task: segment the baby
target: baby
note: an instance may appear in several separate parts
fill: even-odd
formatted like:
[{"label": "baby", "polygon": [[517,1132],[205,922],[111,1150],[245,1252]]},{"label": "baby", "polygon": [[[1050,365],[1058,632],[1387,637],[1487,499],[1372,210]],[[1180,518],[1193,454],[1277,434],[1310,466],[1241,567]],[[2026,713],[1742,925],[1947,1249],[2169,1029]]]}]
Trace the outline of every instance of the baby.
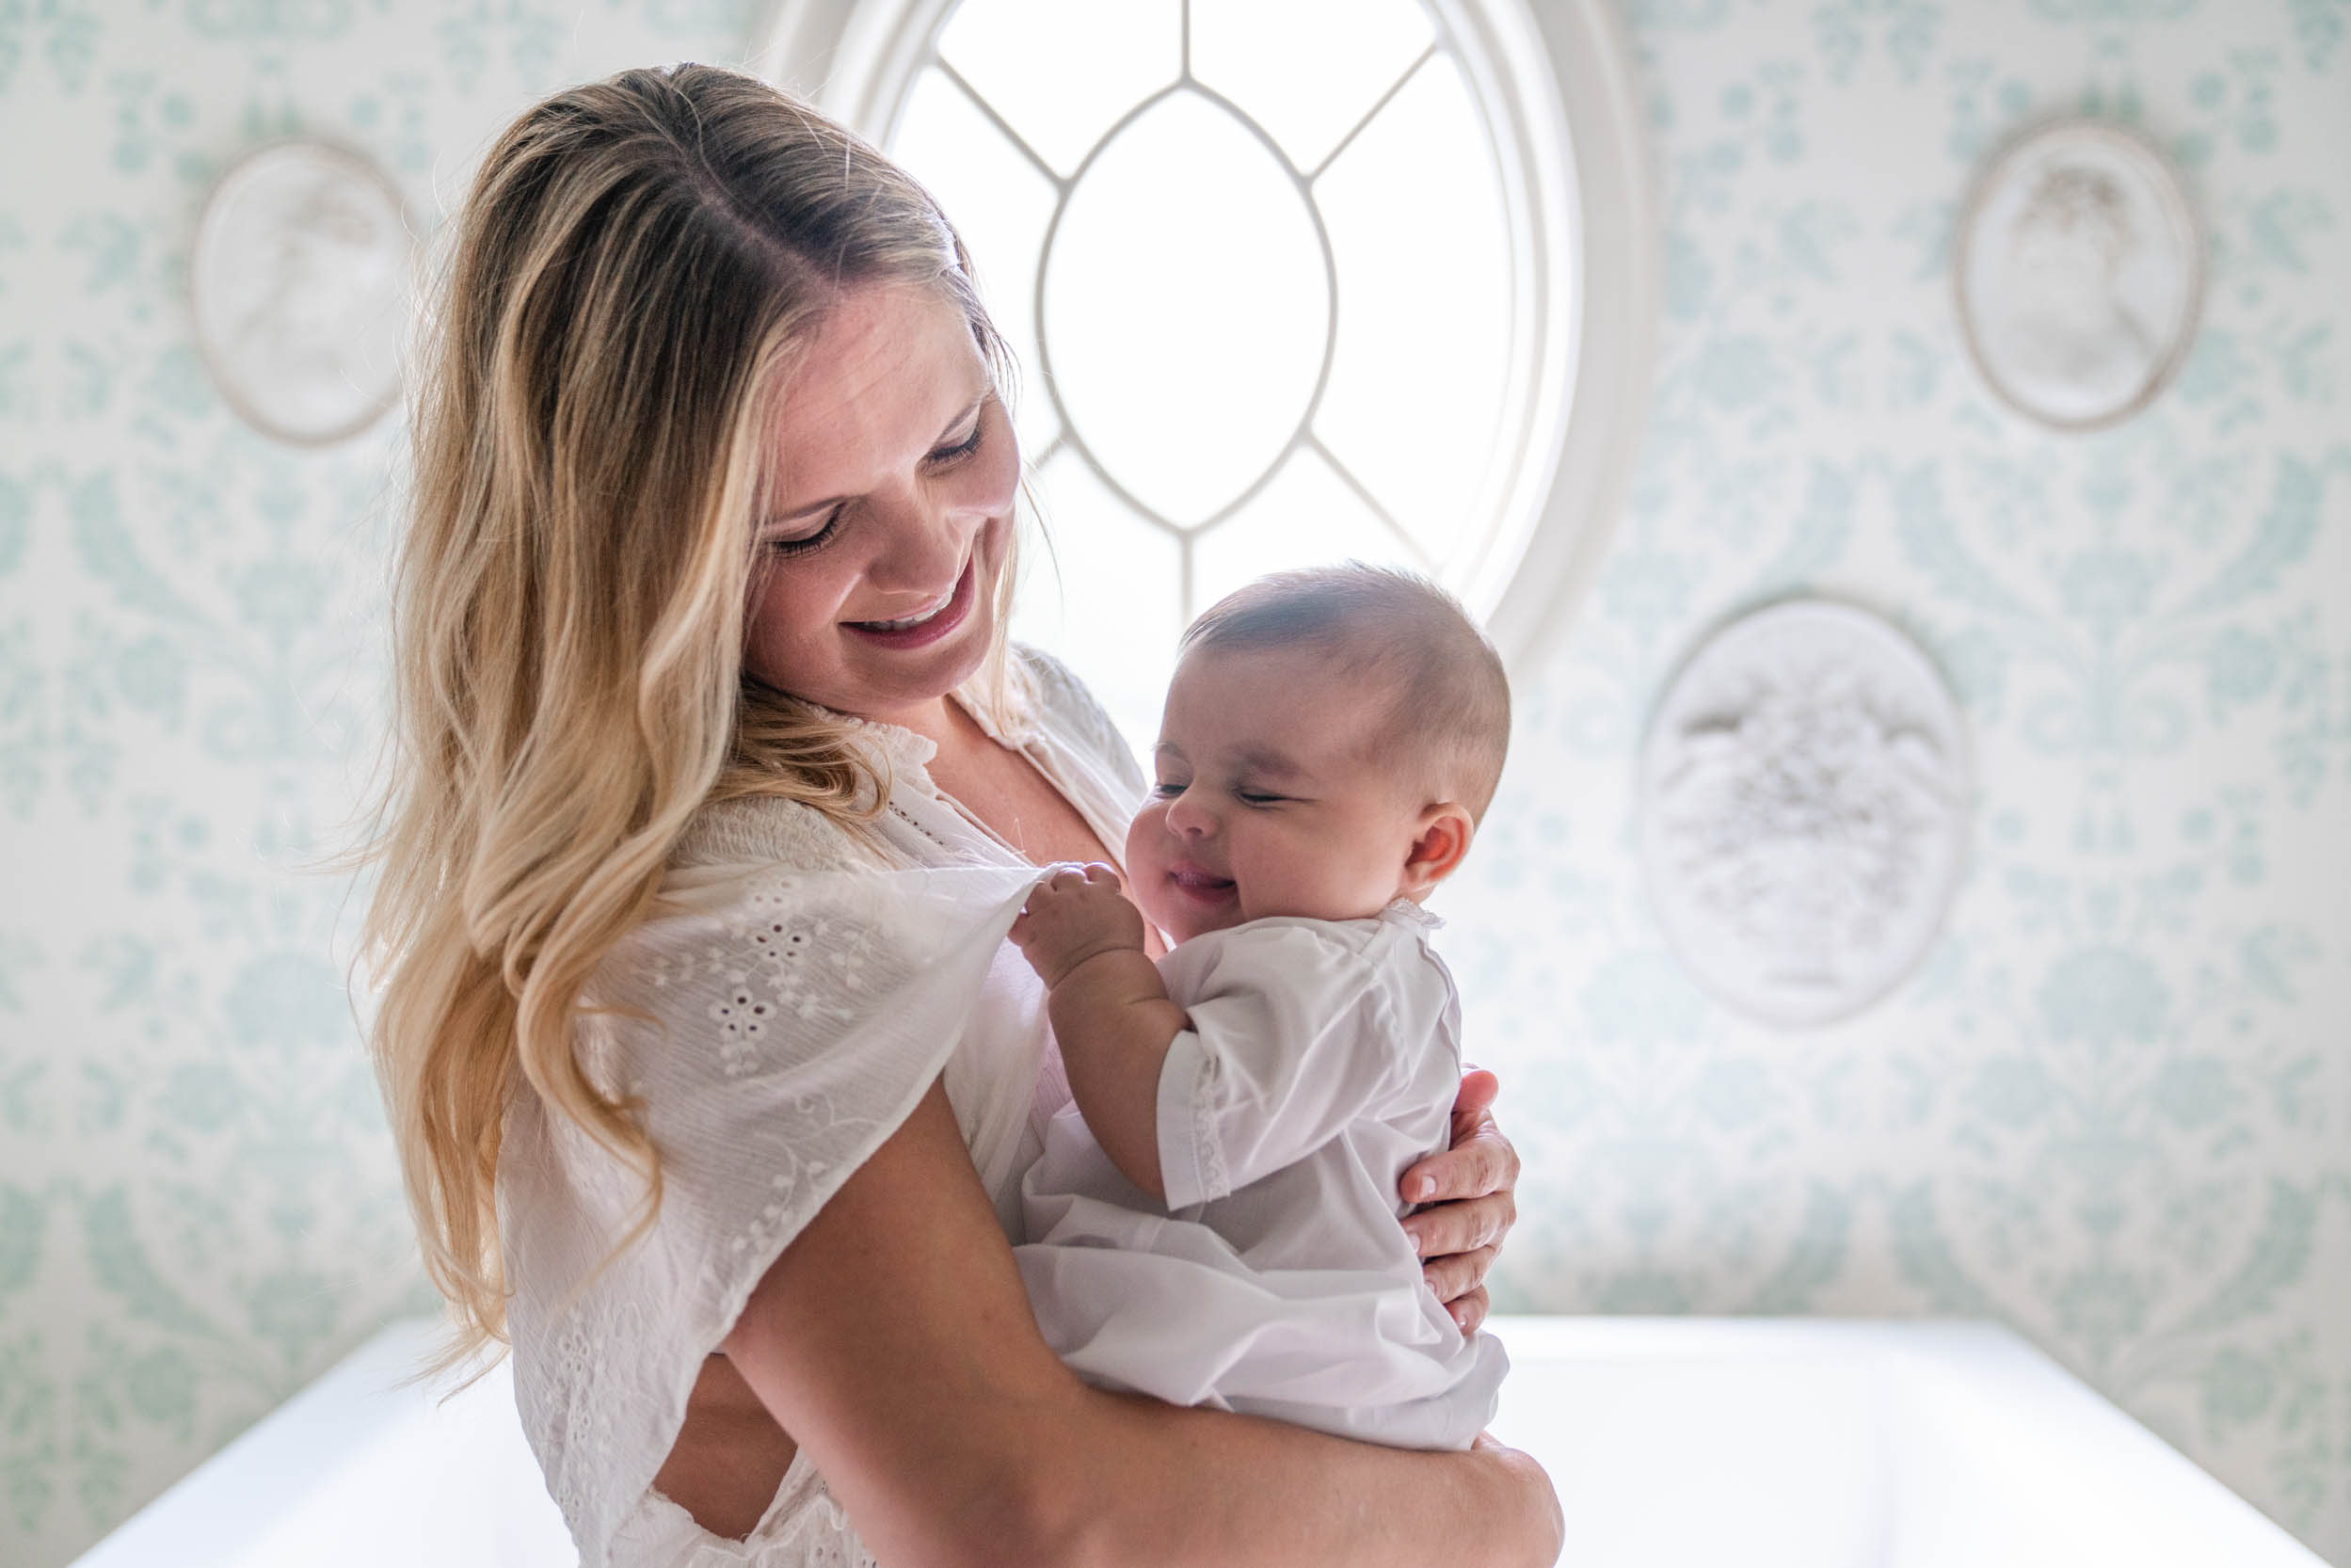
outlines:
[{"label": "baby", "polygon": [[[1449,598],[1419,578],[1355,565],[1279,574],[1235,592],[1186,632],[1155,752],[1157,787],[1130,827],[1126,862],[1139,913],[1108,867],[1063,868],[1036,888],[1011,934],[1041,977],[1075,1101],[1054,1117],[1024,1187],[1023,1279],[1048,1343],[1094,1384],[1274,1417],[1365,1440],[1422,1448],[1465,1448],[1492,1417],[1507,1358],[1491,1336],[1464,1336],[1425,1284],[1397,1193],[1402,1171],[1446,1144],[1461,1072],[1457,997],[1419,903],[1460,864],[1497,781],[1509,737],[1508,682],[1495,650]],[[1175,946],[1157,965],[1145,954],[1145,915]]]}]

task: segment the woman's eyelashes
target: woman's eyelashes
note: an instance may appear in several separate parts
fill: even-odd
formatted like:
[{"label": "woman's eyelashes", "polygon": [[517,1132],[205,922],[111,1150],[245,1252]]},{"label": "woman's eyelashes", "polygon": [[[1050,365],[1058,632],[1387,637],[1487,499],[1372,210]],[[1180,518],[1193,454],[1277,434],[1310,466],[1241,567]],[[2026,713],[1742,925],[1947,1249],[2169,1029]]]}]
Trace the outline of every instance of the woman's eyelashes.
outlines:
[{"label": "woman's eyelashes", "polygon": [[773,537],[764,541],[764,548],[770,554],[785,556],[800,555],[817,548],[833,536],[848,508],[850,503],[844,502],[836,505],[825,514],[820,527],[812,533],[790,537]]},{"label": "woman's eyelashes", "polygon": [[984,411],[975,414],[971,430],[968,435],[950,446],[935,449],[929,456],[929,461],[936,467],[946,466],[974,454],[982,444],[985,423],[982,415]]},{"label": "woman's eyelashes", "polygon": [[[802,555],[828,541],[835,535],[854,502],[844,500],[826,512],[819,527],[810,533],[786,537],[770,537],[762,541],[762,548],[770,554],[785,556]],[[932,450],[924,459],[935,470],[950,467],[976,454],[982,446],[986,424],[984,406],[974,413],[970,433],[949,445]]]}]

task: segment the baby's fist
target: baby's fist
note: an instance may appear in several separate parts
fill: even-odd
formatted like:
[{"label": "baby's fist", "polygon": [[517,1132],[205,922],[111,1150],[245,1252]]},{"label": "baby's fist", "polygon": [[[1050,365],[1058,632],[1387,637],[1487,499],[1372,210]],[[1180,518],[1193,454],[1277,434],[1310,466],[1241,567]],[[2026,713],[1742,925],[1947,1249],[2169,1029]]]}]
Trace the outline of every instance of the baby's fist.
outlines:
[{"label": "baby's fist", "polygon": [[1144,926],[1140,913],[1122,892],[1116,872],[1105,864],[1059,866],[1032,888],[1023,911],[1011,929],[1010,936],[1048,987],[1056,986],[1083,962],[1103,952],[1125,949],[1144,952]]}]

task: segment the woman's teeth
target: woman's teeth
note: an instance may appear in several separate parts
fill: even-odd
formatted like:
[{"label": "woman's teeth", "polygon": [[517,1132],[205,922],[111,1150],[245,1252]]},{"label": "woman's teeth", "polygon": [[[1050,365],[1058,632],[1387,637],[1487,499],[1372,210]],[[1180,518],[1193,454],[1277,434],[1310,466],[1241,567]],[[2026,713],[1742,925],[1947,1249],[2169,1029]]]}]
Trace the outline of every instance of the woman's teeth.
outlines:
[{"label": "woman's teeth", "polygon": [[903,631],[923,624],[934,618],[952,602],[952,592],[929,609],[915,616],[899,619],[858,622],[855,624],[870,630],[884,632]]}]

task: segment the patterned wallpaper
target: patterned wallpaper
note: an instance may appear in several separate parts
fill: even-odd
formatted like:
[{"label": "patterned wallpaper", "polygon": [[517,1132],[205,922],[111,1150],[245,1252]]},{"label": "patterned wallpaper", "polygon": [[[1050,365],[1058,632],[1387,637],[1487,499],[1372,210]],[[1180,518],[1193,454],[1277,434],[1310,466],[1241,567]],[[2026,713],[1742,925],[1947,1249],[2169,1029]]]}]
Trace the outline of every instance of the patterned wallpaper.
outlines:
[{"label": "patterned wallpaper", "polygon": [[[1504,1306],[1534,1310],[1988,1314],[2009,1321],[2330,1555],[2351,1553],[2351,0],[1627,0],[1627,27],[1648,75],[1668,229],[1668,300],[1649,453],[1608,569],[1557,657],[1520,681],[1525,722],[1506,794],[1446,913],[1474,1030],[1529,1163],[1522,1222],[1497,1287]],[[426,230],[485,138],[534,91],[630,63],[738,55],[742,0],[0,0],[0,1561],[56,1565],[393,1315],[423,1306],[378,1111],[341,983],[354,915],[344,884],[310,867],[344,831],[378,733],[376,644],[395,430],[308,454],[246,433],[216,397],[190,346],[180,280],[204,184],[242,149],[296,129],[354,142],[395,172]],[[1974,724],[1981,797],[1969,881],[1925,971],[1861,1019],[1810,1035],[1771,1035],[1713,1007],[1661,948],[1630,853],[1632,754],[1658,682],[1694,634],[1737,608],[1800,586],[1871,603],[1911,628],[1952,675]],[[2011,125],[2065,108],[2132,120],[2175,151],[2211,227],[2215,281],[2195,360],[2155,409],[2106,435],[2058,440],[2021,424],[1982,391],[1956,342],[1945,288],[1945,230],[1973,162]]]},{"label": "patterned wallpaper", "polygon": [[[1528,1174],[1496,1298],[1507,1308],[1567,1311],[1990,1316],[2012,1325],[2341,1564],[2351,1557],[2351,3],[2320,0],[1632,0],[1625,11],[1647,80],[1666,229],[1666,300],[1649,445],[1609,561],[1565,647],[1518,691],[1525,713],[1503,797],[1446,908],[1474,1055],[1497,1067]],[[1890,615],[1931,651],[1964,700],[1979,789],[1969,867],[1943,936],[1913,980],[1849,1024],[1783,1035],[1741,1021],[1691,984],[1662,943],[1633,854],[1633,757],[1663,680],[1699,634],[1740,609],[1801,588]],[[1979,158],[2017,125],[2071,111],[2139,125],[2175,154],[2211,233],[2204,329],[2180,381],[2144,416],[2096,436],[2048,435],[1994,400],[1965,358],[1949,297],[1948,232]]]},{"label": "patterned wallpaper", "polygon": [[741,0],[0,0],[0,1561],[17,1568],[59,1564],[394,1315],[427,1308],[372,1076],[360,1052],[344,982],[357,914],[344,881],[310,868],[347,833],[381,730],[379,630],[398,421],[323,452],[279,446],[248,432],[222,404],[194,354],[184,296],[185,256],[204,189],[228,160],[268,138],[300,131],[356,144],[396,176],[420,232],[434,224],[487,139],[537,91],[633,64],[740,55]]}]

